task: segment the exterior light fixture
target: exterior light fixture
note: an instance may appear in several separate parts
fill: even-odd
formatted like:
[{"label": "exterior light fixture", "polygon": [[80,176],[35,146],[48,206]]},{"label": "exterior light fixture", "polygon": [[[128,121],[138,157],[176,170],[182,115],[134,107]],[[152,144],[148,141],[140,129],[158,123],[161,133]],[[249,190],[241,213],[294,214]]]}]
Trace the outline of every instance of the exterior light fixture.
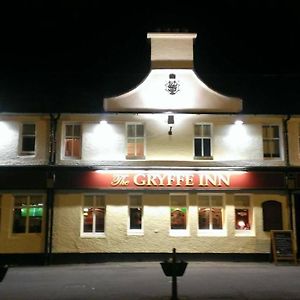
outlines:
[{"label": "exterior light fixture", "polygon": [[241,120],[239,119],[237,120],[236,120],[234,124],[237,125],[241,125],[245,123]]},{"label": "exterior light fixture", "polygon": [[[173,125],[174,123],[174,115],[168,115],[168,123],[169,125]],[[168,133],[170,135],[172,135],[172,126],[170,126]]]}]

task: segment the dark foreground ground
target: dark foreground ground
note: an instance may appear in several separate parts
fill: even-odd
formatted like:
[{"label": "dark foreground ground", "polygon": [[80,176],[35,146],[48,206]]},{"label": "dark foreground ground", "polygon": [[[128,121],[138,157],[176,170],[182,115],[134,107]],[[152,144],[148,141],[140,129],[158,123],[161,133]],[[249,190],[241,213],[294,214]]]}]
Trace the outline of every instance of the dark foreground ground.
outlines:
[{"label": "dark foreground ground", "polygon": [[[22,267],[11,267],[0,284],[0,300],[37,299],[42,300],[46,299],[53,300],[59,299],[80,300],[106,299],[133,300],[170,299],[171,293],[171,278],[164,275],[159,262],[114,262],[110,263]],[[183,277],[178,277],[178,298],[186,300],[199,299],[216,299],[220,300],[235,299],[267,299],[271,300],[284,299],[300,299],[300,266],[286,264],[276,265],[269,263],[219,262],[190,262]]]}]

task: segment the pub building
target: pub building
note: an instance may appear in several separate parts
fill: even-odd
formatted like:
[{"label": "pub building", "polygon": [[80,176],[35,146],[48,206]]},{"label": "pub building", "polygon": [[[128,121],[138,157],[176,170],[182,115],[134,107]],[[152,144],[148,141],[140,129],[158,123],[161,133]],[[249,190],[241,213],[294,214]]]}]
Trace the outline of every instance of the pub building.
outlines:
[{"label": "pub building", "polygon": [[266,115],[242,113],[242,99],[222,95],[205,85],[195,73],[193,61],[196,33],[157,33],[147,34],[151,50],[151,68],[145,80],[128,92],[114,97],[104,98],[102,113],[62,113],[58,114],[20,113],[0,113],[0,263],[25,262],[65,262],[100,261],[104,259],[143,258],[160,257],[171,252],[172,248],[193,258],[270,260],[270,231],[274,229],[292,230],[296,248],[300,239],[299,171],[300,163],[300,118],[296,115]]}]

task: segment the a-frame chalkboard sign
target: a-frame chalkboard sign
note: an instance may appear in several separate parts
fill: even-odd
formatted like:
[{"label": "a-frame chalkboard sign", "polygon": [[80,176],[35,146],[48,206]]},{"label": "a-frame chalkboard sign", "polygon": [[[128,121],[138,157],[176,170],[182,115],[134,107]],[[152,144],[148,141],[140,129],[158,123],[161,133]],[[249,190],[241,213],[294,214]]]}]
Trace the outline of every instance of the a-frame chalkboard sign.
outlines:
[{"label": "a-frame chalkboard sign", "polygon": [[291,261],[295,263],[296,264],[297,263],[297,259],[294,247],[293,237],[293,233],[292,230],[271,230],[271,239],[272,249],[273,259],[276,265],[280,260],[287,261]]}]

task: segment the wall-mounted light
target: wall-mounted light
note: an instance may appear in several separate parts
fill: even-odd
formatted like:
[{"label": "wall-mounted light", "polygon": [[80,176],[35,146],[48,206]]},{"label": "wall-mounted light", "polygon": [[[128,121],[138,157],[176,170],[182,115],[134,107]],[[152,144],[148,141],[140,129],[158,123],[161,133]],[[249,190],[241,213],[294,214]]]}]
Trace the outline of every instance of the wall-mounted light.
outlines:
[{"label": "wall-mounted light", "polygon": [[[173,125],[174,123],[174,115],[168,115],[168,123],[169,125]],[[170,135],[172,135],[172,126],[170,126],[168,133]]]},{"label": "wall-mounted light", "polygon": [[235,123],[234,121],[235,125],[241,125],[245,123],[241,120],[239,119],[237,119],[236,121],[235,119]]}]

